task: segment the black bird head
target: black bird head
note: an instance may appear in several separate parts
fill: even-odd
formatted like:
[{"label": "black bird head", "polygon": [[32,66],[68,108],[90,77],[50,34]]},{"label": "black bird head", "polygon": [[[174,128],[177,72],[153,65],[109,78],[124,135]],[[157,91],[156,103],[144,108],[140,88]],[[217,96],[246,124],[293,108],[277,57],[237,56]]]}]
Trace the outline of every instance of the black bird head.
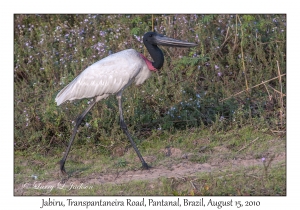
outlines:
[{"label": "black bird head", "polygon": [[155,68],[159,69],[163,66],[164,58],[162,51],[156,46],[158,45],[174,47],[194,47],[198,45],[198,44],[188,42],[174,39],[157,33],[155,32],[148,32],[144,34],[143,39],[143,43],[144,43],[154,62],[152,63]]}]

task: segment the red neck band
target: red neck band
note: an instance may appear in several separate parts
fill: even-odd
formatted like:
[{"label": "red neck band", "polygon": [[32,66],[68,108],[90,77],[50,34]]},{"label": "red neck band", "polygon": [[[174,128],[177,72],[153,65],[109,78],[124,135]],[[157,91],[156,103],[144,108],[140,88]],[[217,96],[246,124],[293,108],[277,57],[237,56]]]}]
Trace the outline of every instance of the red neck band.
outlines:
[{"label": "red neck band", "polygon": [[146,63],[149,70],[154,71],[158,70],[153,66],[151,61],[146,58],[143,54],[140,54],[141,58],[143,58],[143,59]]}]

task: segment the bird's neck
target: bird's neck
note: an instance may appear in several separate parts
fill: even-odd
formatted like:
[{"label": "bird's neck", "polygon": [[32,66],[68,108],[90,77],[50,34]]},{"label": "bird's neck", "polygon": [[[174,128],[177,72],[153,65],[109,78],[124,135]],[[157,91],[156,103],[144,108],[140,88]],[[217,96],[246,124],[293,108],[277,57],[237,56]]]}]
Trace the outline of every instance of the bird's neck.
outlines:
[{"label": "bird's neck", "polygon": [[140,57],[145,61],[147,66],[150,71],[156,71],[157,69],[153,66],[153,62],[152,62],[145,57],[142,53],[140,53]]},{"label": "bird's neck", "polygon": [[157,45],[153,45],[147,42],[145,43],[144,43],[147,49],[153,60],[152,64],[155,69],[160,69],[163,65],[164,61],[164,57],[162,52],[158,47]]}]

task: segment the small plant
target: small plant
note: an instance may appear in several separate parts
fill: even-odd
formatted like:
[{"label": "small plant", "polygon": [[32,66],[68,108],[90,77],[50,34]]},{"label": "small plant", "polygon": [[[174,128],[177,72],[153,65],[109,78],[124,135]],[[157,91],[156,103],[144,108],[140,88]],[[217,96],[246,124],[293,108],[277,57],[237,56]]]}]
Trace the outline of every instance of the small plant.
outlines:
[{"label": "small plant", "polygon": [[269,157],[271,158],[267,158],[263,157],[261,160],[263,164],[264,168],[264,174],[263,179],[268,179],[269,176],[268,171],[271,165],[271,162],[274,160],[275,156],[274,154],[273,156]]},{"label": "small plant", "polygon": [[127,161],[125,159],[121,158],[117,161],[117,167],[122,168],[126,167],[127,165]]}]

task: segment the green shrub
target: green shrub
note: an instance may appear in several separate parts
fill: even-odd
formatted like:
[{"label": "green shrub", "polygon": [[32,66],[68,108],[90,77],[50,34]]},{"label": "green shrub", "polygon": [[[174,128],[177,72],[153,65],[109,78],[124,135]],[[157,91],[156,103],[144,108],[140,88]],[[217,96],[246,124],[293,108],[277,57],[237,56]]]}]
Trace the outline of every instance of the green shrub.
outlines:
[{"label": "green shrub", "polygon": [[[160,15],[153,15],[153,28],[160,33],[176,38],[199,43],[198,47],[189,49],[161,47],[165,55],[165,63],[163,68],[139,88],[131,86],[124,93],[124,101],[125,119],[130,129],[140,139],[145,139],[158,129],[168,133],[180,129],[199,127],[221,130],[235,129],[246,124],[263,125],[272,129],[285,129],[285,105],[286,79],[283,75],[281,82],[277,77],[279,68],[281,74],[286,74],[286,15]],[[144,52],[142,37],[145,32],[152,30],[152,15],[26,15],[16,14],[14,18],[14,132],[15,150],[30,150],[44,152],[67,143],[74,125],[72,123],[87,105],[88,99],[67,103],[57,107],[54,101],[56,94],[88,66],[112,53],[131,48]],[[116,98],[111,97],[104,101],[99,102],[83,122],[77,137],[77,144],[97,143],[102,143],[100,147],[120,143],[120,139],[124,137],[119,127]],[[274,79],[266,84],[261,82]]]}]

